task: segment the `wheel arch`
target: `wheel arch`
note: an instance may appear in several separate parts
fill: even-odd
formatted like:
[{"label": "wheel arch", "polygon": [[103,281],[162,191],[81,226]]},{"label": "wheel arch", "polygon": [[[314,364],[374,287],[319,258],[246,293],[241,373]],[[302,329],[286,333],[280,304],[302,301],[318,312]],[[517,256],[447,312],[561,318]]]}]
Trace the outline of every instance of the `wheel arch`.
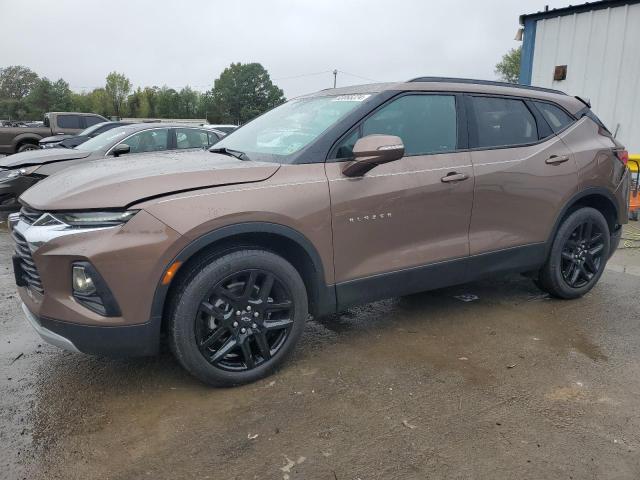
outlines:
[{"label": "wheel arch", "polygon": [[22,145],[26,143],[37,145],[39,141],[42,137],[32,133],[26,133],[24,134],[20,134],[15,137],[14,138],[12,143],[14,152]]},{"label": "wheel arch", "polygon": [[613,233],[618,222],[618,211],[615,198],[613,194],[604,188],[592,187],[579,192],[570,198],[558,215],[550,235],[547,241],[547,254],[550,249],[557,232],[564,219],[577,209],[583,207],[591,207],[601,212],[605,218],[609,227],[611,233]]},{"label": "wheel arch", "polygon": [[[247,222],[223,227],[203,235],[191,242],[179,252],[165,268],[156,287],[151,309],[151,321],[161,326],[165,321],[164,316],[169,298],[183,275],[188,274],[190,268],[206,257],[215,256],[245,247],[263,248],[279,255],[292,264],[300,274],[305,284],[309,299],[309,310],[312,315],[317,316],[334,312],[336,307],[335,286],[326,284],[324,270],[320,256],[311,242],[302,234],[296,230],[280,224],[265,222]],[[177,274],[168,286],[162,285],[162,280],[168,268],[176,261],[182,262]]]}]

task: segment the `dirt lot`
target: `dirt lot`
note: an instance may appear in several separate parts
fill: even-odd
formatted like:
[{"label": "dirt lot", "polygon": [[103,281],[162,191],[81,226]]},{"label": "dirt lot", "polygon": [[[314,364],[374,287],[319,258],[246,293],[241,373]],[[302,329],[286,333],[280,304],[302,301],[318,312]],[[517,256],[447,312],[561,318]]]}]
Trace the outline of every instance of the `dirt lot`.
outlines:
[{"label": "dirt lot", "polygon": [[[0,231],[0,325],[3,333],[0,348],[0,478],[221,479],[423,479],[427,478],[484,479],[638,479],[640,468],[640,249],[627,248],[616,253],[599,285],[584,299],[561,302],[544,297],[527,279],[513,276],[372,304],[333,317],[310,322],[296,356],[281,372],[257,384],[235,389],[209,389],[186,375],[167,354],[151,359],[113,360],[68,353],[42,343],[21,316],[10,266],[10,242],[5,230]],[[455,297],[462,294],[475,294],[479,299],[465,302]]]}]

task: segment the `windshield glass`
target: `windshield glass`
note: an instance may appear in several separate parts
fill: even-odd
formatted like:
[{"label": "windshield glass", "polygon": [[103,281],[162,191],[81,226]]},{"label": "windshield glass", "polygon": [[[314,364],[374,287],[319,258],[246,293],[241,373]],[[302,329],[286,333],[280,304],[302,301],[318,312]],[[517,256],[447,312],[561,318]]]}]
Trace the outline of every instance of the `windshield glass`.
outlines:
[{"label": "windshield glass", "polygon": [[212,148],[217,149],[224,148],[244,152],[250,160],[283,163],[291,163],[295,154],[313,141],[321,134],[368,98],[371,94],[352,94],[344,95],[305,98],[292,100],[266,113],[224,138]]},{"label": "windshield glass", "polygon": [[103,122],[91,126],[89,127],[77,134],[77,136],[88,136],[92,133],[100,128],[108,122]]},{"label": "windshield glass", "polygon": [[100,134],[75,147],[75,149],[87,151],[95,151],[109,148],[111,146],[116,142],[122,139],[126,136],[134,132],[130,128],[124,127],[119,127],[107,131]]}]

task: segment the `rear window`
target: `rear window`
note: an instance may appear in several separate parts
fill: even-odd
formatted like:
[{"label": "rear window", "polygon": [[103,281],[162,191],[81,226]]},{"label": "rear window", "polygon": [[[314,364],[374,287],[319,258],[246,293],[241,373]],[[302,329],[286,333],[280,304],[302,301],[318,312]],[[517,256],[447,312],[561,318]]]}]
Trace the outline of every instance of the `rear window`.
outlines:
[{"label": "rear window", "polygon": [[522,145],[538,142],[538,134],[535,119],[523,101],[514,99],[490,97],[472,97],[476,132],[476,137],[473,147],[487,148]]},{"label": "rear window", "polygon": [[88,127],[104,122],[104,119],[96,116],[87,116],[86,115],[85,120],[86,127]]},{"label": "rear window", "polygon": [[74,115],[58,115],[57,118],[57,124],[59,128],[74,129],[82,129],[81,121],[80,116]]},{"label": "rear window", "polygon": [[611,133],[610,131],[599,118],[596,114],[587,107],[584,108],[577,113],[577,116],[579,119],[585,116],[586,116],[596,123],[597,125],[606,131],[606,132]]},{"label": "rear window", "polygon": [[572,123],[575,120],[563,110],[556,106],[548,103],[538,102],[534,102],[536,106],[540,111],[549,125],[551,126],[552,130],[556,133],[562,130]]}]

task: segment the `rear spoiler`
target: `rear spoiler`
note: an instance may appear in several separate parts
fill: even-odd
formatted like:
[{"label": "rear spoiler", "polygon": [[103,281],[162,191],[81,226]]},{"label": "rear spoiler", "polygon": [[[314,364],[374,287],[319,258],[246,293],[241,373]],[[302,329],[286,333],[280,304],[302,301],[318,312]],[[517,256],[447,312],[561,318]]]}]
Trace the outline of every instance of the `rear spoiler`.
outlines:
[{"label": "rear spoiler", "polygon": [[589,108],[591,108],[591,103],[589,98],[583,98],[579,96],[575,96],[576,100],[577,99]]}]

